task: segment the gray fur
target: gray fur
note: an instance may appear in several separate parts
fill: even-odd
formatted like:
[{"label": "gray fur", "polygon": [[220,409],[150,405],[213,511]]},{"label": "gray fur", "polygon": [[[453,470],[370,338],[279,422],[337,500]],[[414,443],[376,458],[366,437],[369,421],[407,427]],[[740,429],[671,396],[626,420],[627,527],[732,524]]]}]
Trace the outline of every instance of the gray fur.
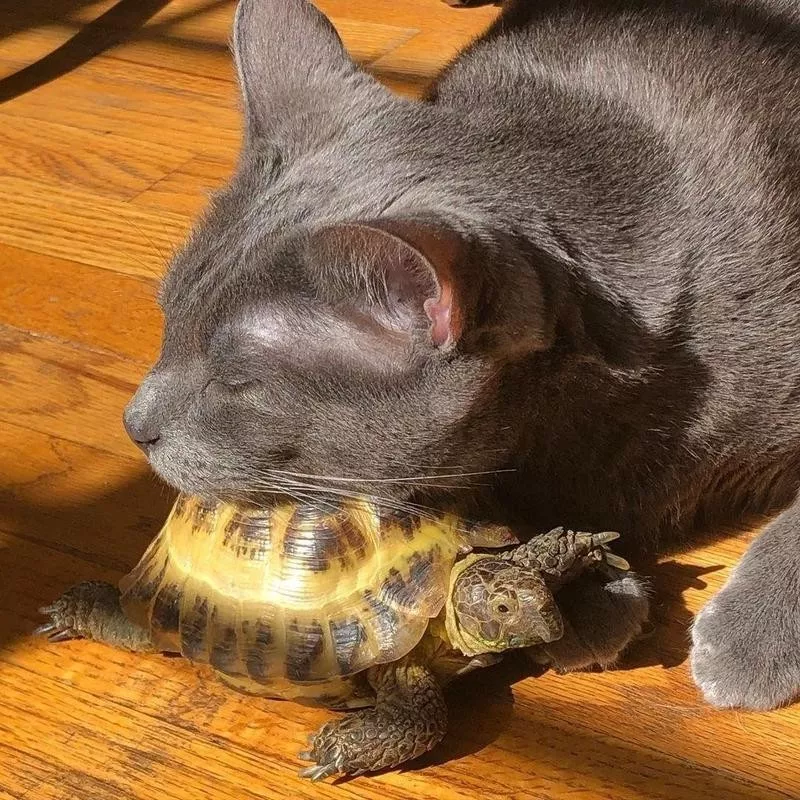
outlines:
[{"label": "gray fur", "polygon": [[[509,1],[497,23],[442,73],[423,103],[396,98],[352,64],[328,21],[304,0],[243,0],[236,17],[235,48],[245,103],[246,133],[237,171],[172,265],[161,295],[166,321],[162,356],[132,402],[125,421],[163,479],[187,491],[240,498],[286,482],[275,470],[325,477],[294,479],[295,492],[379,491],[389,504],[459,502],[462,511],[544,531],[563,523],[584,530],[623,530],[628,541],[647,548],[690,533],[713,518],[741,521],[745,512],[789,508],[765,533],[736,576],[695,627],[694,675],[712,702],[768,708],[796,694],[800,680],[794,661],[772,656],[800,650],[795,585],[800,568],[796,495],[800,476],[800,95],[800,9],[795,3],[631,0]],[[596,609],[596,629],[617,625],[606,639],[624,643],[638,626],[644,591],[634,582],[629,615]]]}]

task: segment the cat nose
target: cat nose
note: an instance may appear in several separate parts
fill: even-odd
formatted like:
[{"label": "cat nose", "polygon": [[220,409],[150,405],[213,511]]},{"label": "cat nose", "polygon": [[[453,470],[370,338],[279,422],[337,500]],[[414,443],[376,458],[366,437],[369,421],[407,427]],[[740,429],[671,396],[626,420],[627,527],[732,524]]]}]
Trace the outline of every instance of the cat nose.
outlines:
[{"label": "cat nose", "polygon": [[157,412],[164,401],[157,389],[157,382],[149,375],[142,383],[126,407],[123,417],[123,423],[128,434],[135,443],[147,453],[150,448],[158,442],[161,436],[163,421],[163,415]]},{"label": "cat nose", "polygon": [[123,420],[126,431],[132,440],[145,452],[159,441],[160,437],[160,431],[156,425],[143,413],[131,403],[126,409],[124,413]]}]

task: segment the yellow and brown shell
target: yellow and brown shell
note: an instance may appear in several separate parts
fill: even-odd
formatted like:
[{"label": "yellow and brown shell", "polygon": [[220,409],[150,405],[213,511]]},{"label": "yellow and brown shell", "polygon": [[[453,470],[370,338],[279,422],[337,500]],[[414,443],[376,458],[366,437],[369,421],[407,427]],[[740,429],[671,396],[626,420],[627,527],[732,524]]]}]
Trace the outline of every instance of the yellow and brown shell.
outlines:
[{"label": "yellow and brown shell", "polygon": [[123,609],[130,618],[149,629],[156,648],[211,665],[234,685],[250,691],[298,699],[326,694],[340,699],[350,693],[348,677],[377,664],[397,660],[413,650],[445,603],[450,571],[459,554],[470,549],[456,517],[445,515],[434,521],[383,516],[367,501],[350,501],[330,510],[282,499],[267,509],[243,509],[222,503],[209,507],[192,497],[180,496],[162,530],[133,571],[121,583]]}]

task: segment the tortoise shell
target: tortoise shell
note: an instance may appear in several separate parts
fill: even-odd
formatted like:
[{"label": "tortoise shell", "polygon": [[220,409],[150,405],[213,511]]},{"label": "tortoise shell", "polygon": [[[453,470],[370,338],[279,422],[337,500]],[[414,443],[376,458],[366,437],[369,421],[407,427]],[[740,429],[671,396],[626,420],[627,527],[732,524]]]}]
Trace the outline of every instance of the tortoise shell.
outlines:
[{"label": "tortoise shell", "polygon": [[194,661],[207,663],[244,689],[252,683],[310,683],[336,680],[403,657],[419,643],[431,618],[437,616],[445,603],[450,571],[460,553],[470,550],[470,543],[497,546],[514,541],[501,533],[469,536],[451,514],[434,520],[383,515],[369,501],[350,501],[330,510],[286,500],[262,509],[242,509],[223,503],[208,507],[195,498],[180,496],[161,531],[134,570],[120,583],[123,609],[130,618],[149,629],[154,643],[162,651],[179,653]]}]

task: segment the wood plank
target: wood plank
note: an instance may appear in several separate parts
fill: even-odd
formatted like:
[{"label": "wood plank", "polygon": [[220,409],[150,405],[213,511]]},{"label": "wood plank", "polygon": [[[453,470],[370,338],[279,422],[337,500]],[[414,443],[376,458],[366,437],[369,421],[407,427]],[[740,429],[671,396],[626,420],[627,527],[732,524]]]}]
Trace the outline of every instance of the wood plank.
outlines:
[{"label": "wood plank", "polygon": [[[518,658],[453,685],[451,735],[441,748],[407,769],[313,788],[295,778],[296,754],[308,732],[330,716],[322,710],[240,695],[225,688],[208,672],[177,659],[135,656],[86,642],[50,645],[29,635],[40,619],[36,610],[74,582],[90,578],[115,580],[135,563],[166,514],[173,495],[156,481],[122,429],[121,411],[158,349],[161,319],[153,298],[157,277],[211,191],[228,177],[240,143],[239,103],[228,48],[233,0],[170,0],[149,22],[103,55],[1,106],[0,113],[0,288],[0,664],[0,799],[66,800],[326,797],[519,800],[706,800],[784,800],[800,797],[797,736],[800,708],[763,715],[713,711],[702,703],[687,671],[687,629],[693,614],[722,583],[752,537],[719,540],[643,569],[654,576],[655,632],[632,648],[619,669],[601,673],[533,677]],[[450,56],[494,18],[498,9],[453,10],[437,0],[319,0],[356,58],[404,95],[415,95]],[[31,0],[0,9],[0,76],[36,62],[120,0],[83,0],[76,4]],[[131,3],[115,19],[121,27],[142,12]]]},{"label": "wood plank", "polygon": [[0,125],[0,175],[30,181],[51,182],[62,186],[88,190],[100,195],[124,199],[130,199],[150,187],[190,158],[193,151],[174,147],[167,144],[129,140],[112,132],[82,131],[56,123],[37,120],[16,119],[11,123]]},{"label": "wood plank", "polygon": [[[166,517],[175,494],[155,479],[142,456],[134,452],[117,455],[5,422],[0,428],[0,442],[6,463],[0,495],[0,528],[21,539],[121,574],[129,570],[138,560]],[[7,572],[0,570],[6,581]]]},{"label": "wood plank", "polygon": [[[666,718],[654,737],[658,748],[626,742],[619,736],[620,726],[638,703],[647,704],[646,692],[630,694],[617,684],[624,671],[592,676],[592,694],[577,693],[572,683],[581,676],[531,678],[516,682],[511,697],[503,683],[514,677],[513,669],[486,671],[451,691],[454,733],[441,752],[426,757],[415,796],[430,797],[560,797],[552,788],[556,782],[600,797],[665,799],[721,796],[734,799],[791,797],[780,788],[770,787],[777,755],[792,746],[790,735],[797,714],[776,730],[774,723],[761,731],[764,745],[745,766],[738,759],[724,764],[725,754],[753,737],[754,729],[745,732],[728,714],[729,721],[698,753],[696,732],[686,727],[693,719],[684,714]],[[36,619],[32,609],[75,581],[89,578],[114,579],[115,574],[62,553],[51,553],[37,544],[6,536],[2,553],[14,552],[17,568],[0,603],[3,618],[15,620],[5,631],[0,668],[0,686],[6,673],[24,670],[51,692],[47,705],[82,707],[81,695],[92,696],[92,708],[122,707],[115,715],[127,719],[141,715],[180,729],[185,742],[226,741],[225,750],[248,750],[280,773],[283,785],[293,785],[294,755],[307,732],[329,716],[326,712],[285,702],[252,699],[228,690],[206,671],[178,660],[154,656],[137,656],[83,641],[55,646],[24,636]],[[61,721],[42,713],[26,731],[51,736]],[[392,773],[378,779],[389,797],[393,786],[404,786],[408,775]],[[129,736],[104,718],[95,722],[113,733],[111,751]],[[373,779],[348,782],[356,796],[373,789]],[[780,775],[781,785],[799,786],[796,769]],[[33,588],[20,610],[16,583]],[[79,735],[71,740],[71,750],[97,746]],[[489,738],[475,717],[476,703],[483,718],[488,714]],[[148,758],[149,746],[139,739],[135,752]],[[109,762],[116,771],[121,754],[112,751]],[[698,756],[712,762],[705,769],[697,763]],[[68,713],[71,734],[78,719]],[[147,721],[145,730],[162,729]],[[695,718],[711,714],[697,709]]]},{"label": "wood plank", "polygon": [[0,177],[0,243],[42,254],[152,279],[160,276],[170,255],[185,237],[191,224],[189,218],[164,210],[152,210],[78,189],[67,188],[55,183],[39,183],[15,177]]},{"label": "wood plank", "polygon": [[[0,125],[11,125],[13,118],[45,121],[102,133],[110,131],[125,138],[189,149],[196,153],[226,156],[237,151],[240,143],[240,120],[237,95],[229,81],[188,74],[167,68],[149,66],[107,57],[97,57],[80,69],[24,94],[3,106],[0,115]],[[0,65],[7,69],[23,66],[25,60],[6,53],[4,48],[0,53]]]},{"label": "wood plank", "polygon": [[235,164],[235,156],[225,159],[200,156],[191,159],[176,169],[133,199],[134,204],[150,208],[163,209],[185,215],[194,216],[198,214],[207,206],[210,194],[221,187],[230,177],[233,172]]},{"label": "wood plank", "polygon": [[156,302],[157,280],[127,275],[81,263],[43,255],[0,243],[0,261],[11,267],[0,271],[0,319],[5,324],[41,337],[55,338],[73,342],[91,349],[109,351],[128,359],[149,365],[155,360],[160,347],[161,315]]},{"label": "wood plank", "polygon": [[126,435],[121,422],[123,410],[146,370],[145,366],[109,354],[91,351],[54,341],[36,338],[17,330],[0,328],[0,420],[107,452],[134,455],[138,452]]},{"label": "wood plank", "polygon": [[[133,32],[131,36],[106,52],[109,57],[140,64],[183,71],[233,82],[235,78],[235,71],[230,56],[229,46],[233,9],[233,3],[210,3],[205,0],[172,0],[144,26]],[[4,45],[7,73],[44,56],[66,42],[112,6],[112,1],[75,8],[68,18],[59,19],[41,7],[21,14],[17,9],[12,13],[0,11],[0,31],[6,34]],[[377,14],[372,22],[348,17],[340,5],[332,20],[352,57],[359,63],[366,65],[382,57],[417,34],[412,15],[408,14],[401,18],[403,24],[386,24]],[[176,64],[176,50],[181,60]]]}]

